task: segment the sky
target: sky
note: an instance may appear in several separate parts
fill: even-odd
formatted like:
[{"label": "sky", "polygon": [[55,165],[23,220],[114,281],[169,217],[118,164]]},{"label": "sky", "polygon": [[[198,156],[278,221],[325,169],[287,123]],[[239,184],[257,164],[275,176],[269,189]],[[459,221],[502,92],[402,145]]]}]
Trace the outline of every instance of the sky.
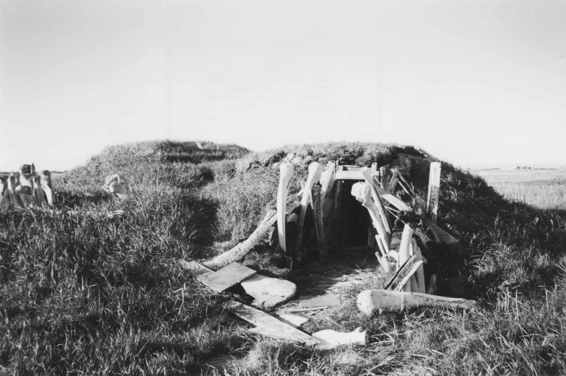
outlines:
[{"label": "sky", "polygon": [[65,169],[80,165],[107,145],[153,139],[206,140],[239,144],[256,151],[288,144],[340,141],[389,142],[416,145],[438,157],[465,168],[523,165],[566,165],[566,151],[561,152],[566,135],[566,0],[410,0],[372,1],[294,0],[278,1],[256,0],[223,1],[215,0],[0,0],[0,170],[13,170],[23,163],[34,161],[39,168]]}]

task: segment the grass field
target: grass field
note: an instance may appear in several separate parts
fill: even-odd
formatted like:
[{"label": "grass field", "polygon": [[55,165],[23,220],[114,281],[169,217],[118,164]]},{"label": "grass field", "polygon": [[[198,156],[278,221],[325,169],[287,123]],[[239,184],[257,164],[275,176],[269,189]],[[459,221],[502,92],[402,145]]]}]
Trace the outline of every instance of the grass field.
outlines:
[{"label": "grass field", "polygon": [[[63,175],[55,180],[56,210],[10,211],[0,215],[0,365],[16,375],[405,375],[566,375],[566,252],[565,211],[534,207],[560,208],[563,203],[553,184],[534,183],[530,180],[487,180],[507,196],[524,189],[537,194],[520,197],[528,203],[507,201],[480,178],[443,164],[440,223],[461,239],[465,253],[444,271],[465,281],[467,294],[479,300],[479,309],[468,312],[434,309],[421,309],[363,319],[353,306],[329,317],[341,328],[349,331],[360,325],[368,330],[369,342],[367,347],[323,352],[300,346],[285,345],[247,333],[246,325],[232,318],[225,309],[226,295],[214,296],[179,268],[176,260],[202,258],[217,252],[217,242],[234,243],[248,234],[274,200],[278,173],[272,166],[289,150],[303,157],[303,161],[335,159],[365,165],[373,162],[398,164],[421,193],[425,187],[428,156],[415,149],[374,144],[338,144],[294,146],[259,154],[250,154],[243,148],[212,145],[209,152],[191,143],[164,142],[112,147],[82,166]],[[100,189],[106,175],[114,172],[124,173],[132,183],[134,198],[126,203],[115,202]],[[109,213],[117,208],[125,210],[124,216],[110,218]],[[301,187],[298,178],[292,184],[293,193]],[[227,356],[238,361],[225,362]]]},{"label": "grass field", "polygon": [[526,203],[544,209],[566,209],[566,169],[543,169],[533,170],[511,169],[507,170],[501,169],[493,169],[489,170],[478,170],[474,172],[486,179],[485,180],[508,199]]}]

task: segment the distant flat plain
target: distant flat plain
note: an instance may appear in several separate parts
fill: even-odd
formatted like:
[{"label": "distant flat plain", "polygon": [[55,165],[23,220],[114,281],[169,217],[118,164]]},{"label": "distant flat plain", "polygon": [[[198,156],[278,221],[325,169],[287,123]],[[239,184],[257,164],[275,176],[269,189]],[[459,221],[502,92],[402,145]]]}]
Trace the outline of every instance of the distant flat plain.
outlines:
[{"label": "distant flat plain", "polygon": [[542,209],[566,209],[566,168],[558,169],[484,169],[472,170],[471,172],[484,178],[488,184],[495,188],[500,193],[505,197],[509,199],[526,203]]}]

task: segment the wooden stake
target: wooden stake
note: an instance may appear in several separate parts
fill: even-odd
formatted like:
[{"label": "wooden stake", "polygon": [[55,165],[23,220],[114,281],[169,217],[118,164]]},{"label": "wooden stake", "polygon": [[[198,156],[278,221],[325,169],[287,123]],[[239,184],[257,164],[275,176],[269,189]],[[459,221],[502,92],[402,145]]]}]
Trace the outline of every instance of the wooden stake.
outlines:
[{"label": "wooden stake", "polygon": [[440,184],[441,172],[441,162],[430,162],[429,180],[427,198],[426,209],[428,213],[432,220],[436,222],[438,213],[439,205]]}]

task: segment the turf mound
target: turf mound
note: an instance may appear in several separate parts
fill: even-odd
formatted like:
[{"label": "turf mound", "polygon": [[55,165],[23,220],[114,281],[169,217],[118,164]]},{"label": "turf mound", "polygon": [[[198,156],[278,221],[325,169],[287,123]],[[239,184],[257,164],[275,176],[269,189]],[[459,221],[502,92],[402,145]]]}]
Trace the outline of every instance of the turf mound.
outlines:
[{"label": "turf mound", "polygon": [[[439,272],[447,278],[444,282],[449,292],[453,277],[465,281],[466,291],[456,290],[450,292],[455,295],[492,296],[504,286],[511,286],[526,293],[536,286],[550,286],[561,270],[559,260],[564,249],[564,214],[557,211],[541,211],[527,205],[506,200],[481,178],[470,174],[447,163],[443,163],[441,182],[439,224],[461,240],[462,247],[459,252],[440,249],[433,257],[441,258],[434,263],[445,266]],[[335,160],[342,164],[369,166],[374,162],[397,167],[406,179],[414,185],[414,190],[426,198],[429,162],[437,159],[421,150],[408,146],[354,143],[334,143],[296,146],[289,146],[266,152],[249,154],[238,160],[215,169],[215,180],[203,188],[203,193],[218,203],[219,239],[231,238],[234,243],[250,234],[267,209],[274,206],[279,174],[278,165],[285,158],[291,159],[296,166],[296,173],[291,183],[290,195],[299,192],[310,162]],[[540,260],[533,264],[527,260]]]},{"label": "turf mound", "polygon": [[[564,212],[537,210],[527,205],[506,201],[481,179],[443,162],[439,223],[460,239],[464,249],[455,269],[445,272],[459,275],[483,302],[481,310],[473,315],[423,309],[405,314],[379,316],[360,323],[353,310],[330,317],[345,331],[362,324],[370,331],[368,348],[320,354],[309,349],[263,342],[247,333],[246,328],[228,316],[222,305],[225,296],[214,296],[177,267],[177,259],[203,258],[217,240],[237,241],[249,235],[268,207],[274,204],[278,181],[278,163],[290,153],[298,166],[291,192],[298,192],[309,162],[331,160],[362,166],[391,163],[422,193],[426,190],[427,166],[434,157],[416,148],[393,145],[350,143],[292,146],[253,155],[241,147],[191,143],[155,142],[111,147],[82,166],[53,181],[57,210],[35,210],[0,214],[0,365],[19,375],[60,374],[202,374],[227,374],[206,367],[222,355],[242,358],[247,353],[247,364],[228,373],[245,375],[354,374],[565,374],[566,368],[564,286],[558,282],[565,264]],[[131,181],[134,199],[118,203],[101,190],[105,175],[120,172]],[[125,211],[122,216],[110,216],[117,208]],[[545,295],[540,288],[553,287],[557,287]],[[271,252],[269,245],[263,245],[264,252]]]}]

